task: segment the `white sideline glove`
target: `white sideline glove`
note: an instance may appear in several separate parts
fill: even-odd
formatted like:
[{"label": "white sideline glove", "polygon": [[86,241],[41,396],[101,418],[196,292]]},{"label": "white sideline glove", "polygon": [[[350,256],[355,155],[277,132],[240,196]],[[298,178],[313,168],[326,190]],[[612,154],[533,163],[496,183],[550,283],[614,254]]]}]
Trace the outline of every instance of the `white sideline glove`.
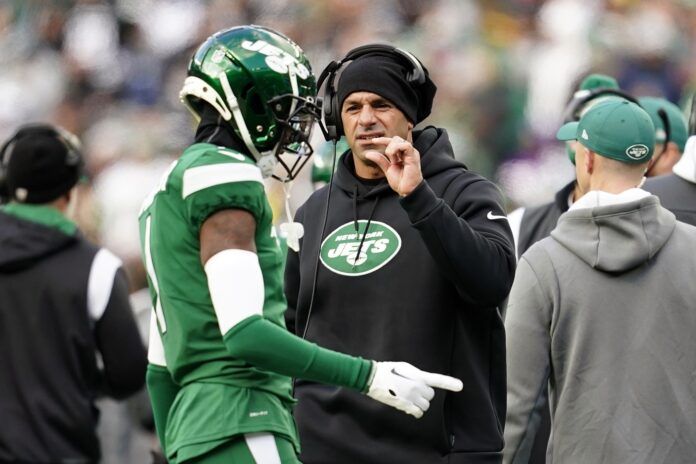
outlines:
[{"label": "white sideline glove", "polygon": [[423,413],[428,410],[430,403],[435,393],[432,387],[453,391],[460,391],[463,387],[462,381],[453,377],[423,371],[406,362],[380,362],[374,361],[374,375],[370,383],[367,395],[376,400],[418,418],[422,417]]}]

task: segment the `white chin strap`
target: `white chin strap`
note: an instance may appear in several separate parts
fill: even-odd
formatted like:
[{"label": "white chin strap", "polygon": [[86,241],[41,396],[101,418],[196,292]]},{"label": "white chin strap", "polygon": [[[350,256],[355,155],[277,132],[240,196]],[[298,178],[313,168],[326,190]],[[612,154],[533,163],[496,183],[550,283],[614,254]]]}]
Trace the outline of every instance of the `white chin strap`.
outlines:
[{"label": "white chin strap", "polygon": [[238,102],[232,90],[226,75],[223,71],[218,77],[221,83],[222,88],[225,94],[226,101],[236,125],[238,128],[243,141],[250,152],[256,161],[257,165],[261,171],[264,178],[272,176],[277,161],[274,156],[275,148],[266,152],[259,152],[253,143],[248,129],[240,110]]}]

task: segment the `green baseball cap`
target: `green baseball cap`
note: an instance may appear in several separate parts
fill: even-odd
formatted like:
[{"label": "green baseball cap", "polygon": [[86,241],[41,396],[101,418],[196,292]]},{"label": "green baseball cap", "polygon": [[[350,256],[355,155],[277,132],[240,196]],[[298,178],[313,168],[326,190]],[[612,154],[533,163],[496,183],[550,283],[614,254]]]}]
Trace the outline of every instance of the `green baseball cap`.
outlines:
[{"label": "green baseball cap", "polygon": [[586,76],[580,84],[578,90],[590,90],[600,88],[609,88],[618,90],[619,86],[617,80],[611,76],[603,74],[595,73]]},{"label": "green baseball cap", "polygon": [[[582,114],[594,105],[611,98],[622,98],[614,92],[620,91],[617,80],[611,76],[597,73],[593,73],[586,76],[581,82],[573,97],[566,107],[563,118],[564,122],[579,120]],[[568,145],[566,145],[566,152],[572,164],[575,164],[575,151]]]},{"label": "green baseball cap", "polygon": [[655,128],[649,114],[639,106],[626,100],[613,99],[596,104],[583,115],[580,120],[567,123],[560,128],[556,135],[557,139],[564,141],[576,140],[594,152],[608,158],[627,163],[634,164],[646,162],[652,157],[655,141]]},{"label": "green baseball cap", "polygon": [[664,143],[666,138],[667,134],[663,119],[659,116],[659,111],[663,110],[669,125],[669,139],[678,145],[681,152],[683,152],[688,138],[687,122],[685,117],[680,108],[666,99],[653,97],[640,97],[639,101],[642,107],[647,111],[651,118],[656,130],[656,143]]}]

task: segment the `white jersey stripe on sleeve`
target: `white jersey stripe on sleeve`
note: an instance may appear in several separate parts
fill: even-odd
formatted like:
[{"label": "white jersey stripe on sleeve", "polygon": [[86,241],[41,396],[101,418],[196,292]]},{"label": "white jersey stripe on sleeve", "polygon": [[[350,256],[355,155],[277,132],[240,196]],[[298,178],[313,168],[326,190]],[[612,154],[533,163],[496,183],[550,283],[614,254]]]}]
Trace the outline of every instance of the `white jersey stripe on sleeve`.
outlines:
[{"label": "white jersey stripe on sleeve", "polygon": [[198,191],[221,184],[246,181],[263,182],[262,174],[259,168],[255,165],[244,163],[223,163],[196,167],[187,169],[183,175],[182,197],[185,198]]},{"label": "white jersey stripe on sleeve", "polygon": [[117,271],[122,265],[121,260],[108,250],[103,248],[96,253],[92,262],[88,282],[88,289],[87,298],[88,312],[92,321],[96,322],[101,318],[108,304],[113,286],[115,277]]},{"label": "white jersey stripe on sleeve", "polygon": [[149,329],[148,354],[148,363],[165,367],[167,366],[164,351],[163,345],[157,324],[157,318],[154,310],[151,310],[150,324]]}]

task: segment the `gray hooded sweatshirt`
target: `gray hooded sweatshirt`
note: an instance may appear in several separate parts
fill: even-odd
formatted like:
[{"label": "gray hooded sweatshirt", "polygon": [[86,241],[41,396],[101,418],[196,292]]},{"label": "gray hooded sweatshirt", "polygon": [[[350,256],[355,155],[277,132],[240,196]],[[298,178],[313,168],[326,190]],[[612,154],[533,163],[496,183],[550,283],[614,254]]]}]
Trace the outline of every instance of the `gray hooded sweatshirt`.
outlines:
[{"label": "gray hooded sweatshirt", "polygon": [[551,236],[535,244],[521,257],[509,299],[506,318],[508,369],[508,409],[505,433],[505,463],[526,463],[535,433],[537,411],[543,385],[549,382],[552,417],[552,433],[547,453],[548,463],[696,463],[696,228],[676,221],[674,215],[663,207],[654,195],[625,203],[571,210],[561,217]]}]

